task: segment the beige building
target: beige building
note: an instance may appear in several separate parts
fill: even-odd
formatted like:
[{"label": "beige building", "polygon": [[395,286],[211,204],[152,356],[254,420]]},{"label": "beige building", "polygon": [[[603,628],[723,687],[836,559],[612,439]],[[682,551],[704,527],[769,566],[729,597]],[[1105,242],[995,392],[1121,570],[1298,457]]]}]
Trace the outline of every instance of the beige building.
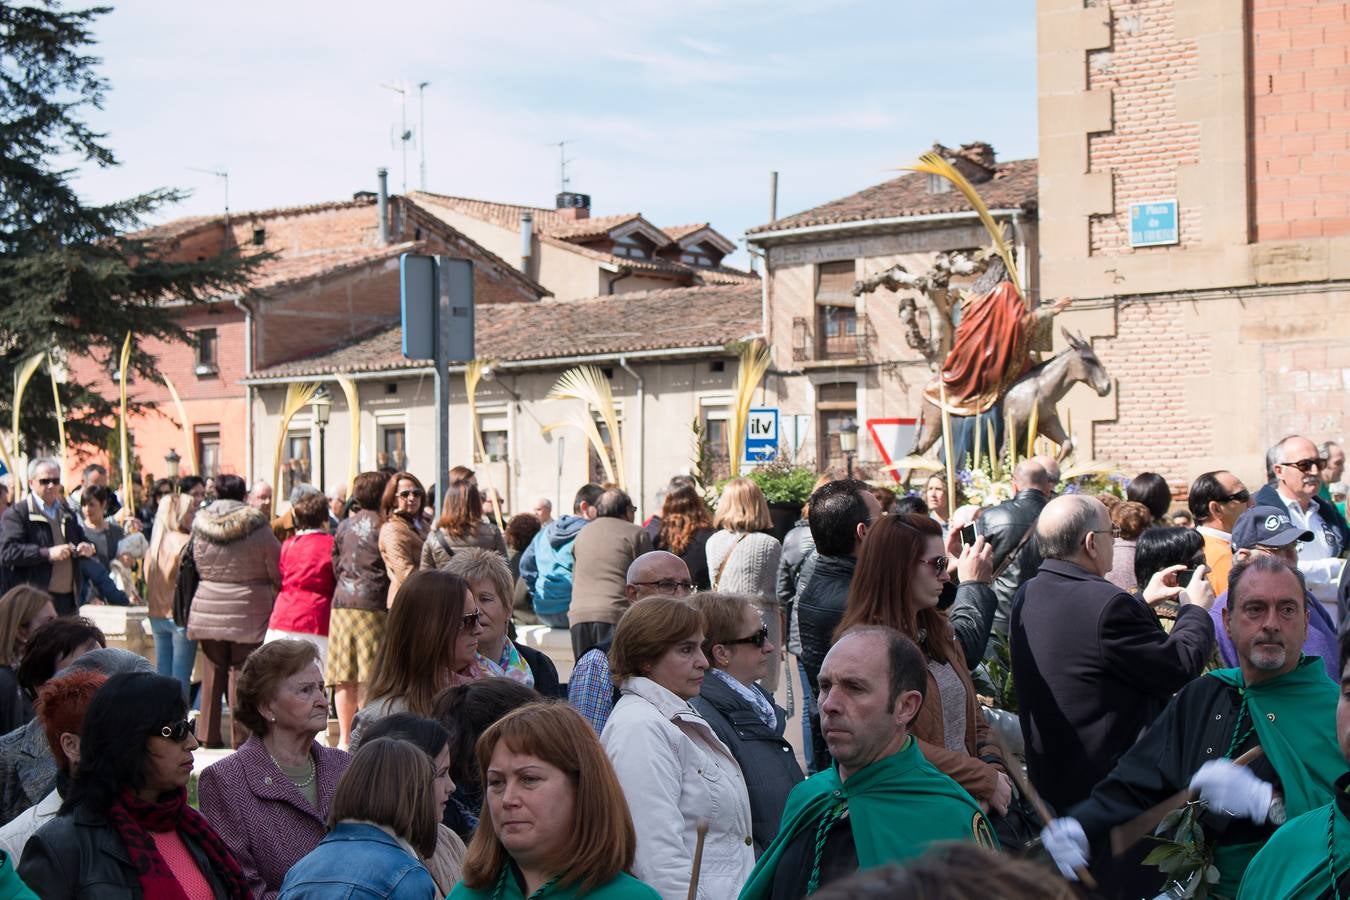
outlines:
[{"label": "beige building", "polygon": [[[748,240],[765,258],[764,292],[768,338],[774,348],[774,368],[767,379],[768,393],[779,407],[789,444],[799,461],[842,471],[847,461],[839,446],[838,427],[851,417],[859,426],[856,466],[870,477],[888,477],[878,469],[886,457],[897,458],[908,452],[906,424],[919,416],[922,391],[934,372],[919,350],[911,346],[900,306],[906,298],[917,299],[923,337],[932,336],[925,303],[914,290],[890,291],[884,287],[854,296],[854,284],[898,265],[915,276],[928,272],[943,252],[972,251],[990,244],[989,236],[967,201],[944,180],[913,172],[827,204],[749,230]],[[956,150],[934,147],[961,170],[1011,237],[1027,297],[1038,300],[1036,160],[997,161],[989,144],[975,143]],[[971,279],[956,277],[949,282],[955,287]]]},{"label": "beige building", "polygon": [[[671,475],[691,472],[695,457],[694,421],[701,423],[714,456],[725,444],[737,370],[736,344],[760,335],[760,290],[754,285],[724,285],[625,293],[593,299],[493,305],[478,308],[475,336],[479,354],[492,358],[491,376],[480,383],[475,400],[487,460],[476,460],[461,366],[450,374],[450,463],[474,466],[482,488],[489,484],[505,498],[507,510],[528,510],[537,496],[551,498],[557,511],[570,512],[574,493],[584,482],[602,478],[599,461],[578,429],[544,430],[580,407],[579,402],[544,399],[564,370],[579,364],[597,365],[609,377],[619,416],[628,489],[643,516],[659,511],[656,498]],[[334,349],[258,371],[244,381],[253,388],[254,412],[261,434],[276,435],[286,384],[350,375],[359,385],[361,429],[359,469],[388,465],[412,471],[430,487],[436,472],[432,364],[401,357],[401,329],[396,325]],[[334,402],[323,442],[307,408],[291,421],[288,434],[307,440],[316,455],[322,442],[326,472],[345,479],[349,464],[350,413],[341,390],[329,383]],[[271,471],[274,450],[272,441],[254,448],[260,472]]]},{"label": "beige building", "polygon": [[1280,0],[1251,5],[1220,0],[1044,0],[1037,4],[1041,235],[1040,269],[1045,296],[1067,294],[1079,298],[1064,320],[1087,333],[1118,388],[1103,399],[1083,392],[1070,397],[1075,430],[1090,452],[1132,471],[1154,469],[1181,485],[1204,470],[1230,467],[1254,487],[1262,482],[1264,448],[1290,431],[1317,439],[1344,439],[1350,429],[1350,99],[1350,35],[1344,2],[1311,4]]}]

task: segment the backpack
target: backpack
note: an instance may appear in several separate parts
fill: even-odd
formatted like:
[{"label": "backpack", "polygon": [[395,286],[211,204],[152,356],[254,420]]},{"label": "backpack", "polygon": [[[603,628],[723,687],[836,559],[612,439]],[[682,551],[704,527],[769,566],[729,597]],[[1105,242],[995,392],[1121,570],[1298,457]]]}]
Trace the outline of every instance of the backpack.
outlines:
[{"label": "backpack", "polygon": [[574,538],[557,548],[544,532],[538,534],[535,558],[538,573],[533,590],[534,606],[536,614],[553,616],[566,613],[570,605],[573,583],[574,551]]}]

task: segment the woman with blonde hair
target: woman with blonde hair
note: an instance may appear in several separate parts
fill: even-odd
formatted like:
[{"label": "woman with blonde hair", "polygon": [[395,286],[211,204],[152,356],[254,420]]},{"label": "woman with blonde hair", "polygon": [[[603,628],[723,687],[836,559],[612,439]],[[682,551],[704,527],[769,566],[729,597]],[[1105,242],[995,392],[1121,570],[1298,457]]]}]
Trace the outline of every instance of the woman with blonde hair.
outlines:
[{"label": "woman with blonde hair", "polygon": [[484,507],[474,472],[463,466],[455,466],[450,471],[440,517],[421,548],[421,568],[445,568],[458,551],[467,548],[479,548],[499,553],[505,560],[506,548],[504,538],[497,526],[484,518]]},{"label": "woman with blonde hair", "polygon": [[[726,484],[718,502],[713,524],[720,530],[708,539],[706,547],[711,590],[753,595],[768,627],[770,639],[777,646],[782,646],[783,614],[778,602],[777,581],[782,545],[769,531],[772,525],[767,502],[760,487],[748,478],[736,478]],[[776,690],[780,666],[776,664],[769,667],[761,682],[771,695]]]},{"label": "woman with blonde hair", "polygon": [[567,705],[532,703],[510,713],[488,728],[476,746],[485,792],[482,822],[470,844],[462,881],[450,895],[450,900],[523,900],[527,897],[545,896],[559,900],[583,896],[600,900],[654,900],[660,895],[632,876],[637,840],[627,801],[613,768],[589,725]]},{"label": "woman with blonde hair", "polygon": [[38,628],[57,617],[52,598],[47,592],[29,585],[20,585],[12,588],[0,597],[0,733],[7,733],[31,721],[34,714],[31,702],[22,689],[18,677],[19,666],[25,656],[29,639]]},{"label": "woman with blonde hair", "polygon": [[669,900],[682,900],[690,895],[690,876],[700,822],[710,822],[703,848],[697,897],[713,900],[737,896],[754,866],[751,808],[745,781],[733,754],[689,703],[699,694],[708,664],[702,649],[706,627],[702,614],[683,599],[651,596],[634,604],[618,622],[609,654],[613,680],[622,693],[601,734],[601,742],[616,771],[634,819],[638,840],[633,873]]}]

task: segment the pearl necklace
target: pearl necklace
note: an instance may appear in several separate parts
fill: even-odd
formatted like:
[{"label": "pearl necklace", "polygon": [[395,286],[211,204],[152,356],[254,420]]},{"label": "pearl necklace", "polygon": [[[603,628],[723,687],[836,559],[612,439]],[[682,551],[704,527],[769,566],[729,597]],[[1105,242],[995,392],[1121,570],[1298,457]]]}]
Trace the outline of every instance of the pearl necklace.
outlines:
[{"label": "pearl necklace", "polygon": [[298,788],[304,788],[314,783],[316,776],[316,766],[312,756],[307,756],[309,771],[308,775],[303,781],[297,781],[288,774],[286,772],[281,763],[269,752],[269,756],[282,774]]}]

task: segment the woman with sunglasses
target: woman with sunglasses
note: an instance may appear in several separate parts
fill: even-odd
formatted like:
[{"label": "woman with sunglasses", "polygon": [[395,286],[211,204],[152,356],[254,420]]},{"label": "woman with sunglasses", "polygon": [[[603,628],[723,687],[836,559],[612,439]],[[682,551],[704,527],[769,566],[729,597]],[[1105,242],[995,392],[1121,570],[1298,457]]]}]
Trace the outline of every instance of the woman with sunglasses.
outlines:
[{"label": "woman with sunglasses", "polygon": [[187,716],[181,684],[174,678],[143,672],[114,675],[95,695],[87,711],[81,735],[80,762],[59,813],[28,840],[20,866],[20,877],[42,898],[107,897],[205,897],[244,900],[251,897],[249,885],[233,855],[205,818],[188,805],[186,788],[193,769],[193,752],[199,745]]},{"label": "woman with sunglasses", "polygon": [[388,479],[381,501],[380,509],[383,521],[379,532],[379,547],[389,581],[387,605],[392,606],[404,581],[420,568],[422,551],[428,529],[424,514],[426,494],[421,482],[409,472],[398,472]]},{"label": "woman with sunglasses", "polygon": [[365,704],[353,719],[351,749],[357,750],[363,728],[374,720],[398,711],[425,717],[433,717],[436,695],[447,687],[479,680],[484,676],[478,664],[478,644],[483,632],[477,603],[465,579],[443,570],[427,570],[414,573],[400,588],[388,617],[385,639],[377,657]]},{"label": "woman with sunglasses", "polygon": [[784,739],[785,713],[757,682],[775,661],[777,648],[770,639],[754,596],[708,592],[693,595],[688,603],[703,614],[707,626],[703,651],[710,664],[698,696],[690,701],[736,758],[745,779],[751,804],[752,830],[757,855],[776,837],[789,791],[805,778],[790,744]]},{"label": "woman with sunglasses", "polygon": [[[881,625],[895,628],[910,638],[925,652],[929,673],[924,702],[909,728],[927,760],[962,786],[986,811],[1006,815],[1013,788],[979,707],[964,652],[946,616],[936,608],[944,585],[948,583],[952,559],[945,555],[941,525],[925,515],[907,514],[880,518],[869,529],[861,547],[843,618],[835,631],[836,638],[858,625]],[[980,558],[973,547],[965,549],[955,566],[962,581],[979,579]]]}]

